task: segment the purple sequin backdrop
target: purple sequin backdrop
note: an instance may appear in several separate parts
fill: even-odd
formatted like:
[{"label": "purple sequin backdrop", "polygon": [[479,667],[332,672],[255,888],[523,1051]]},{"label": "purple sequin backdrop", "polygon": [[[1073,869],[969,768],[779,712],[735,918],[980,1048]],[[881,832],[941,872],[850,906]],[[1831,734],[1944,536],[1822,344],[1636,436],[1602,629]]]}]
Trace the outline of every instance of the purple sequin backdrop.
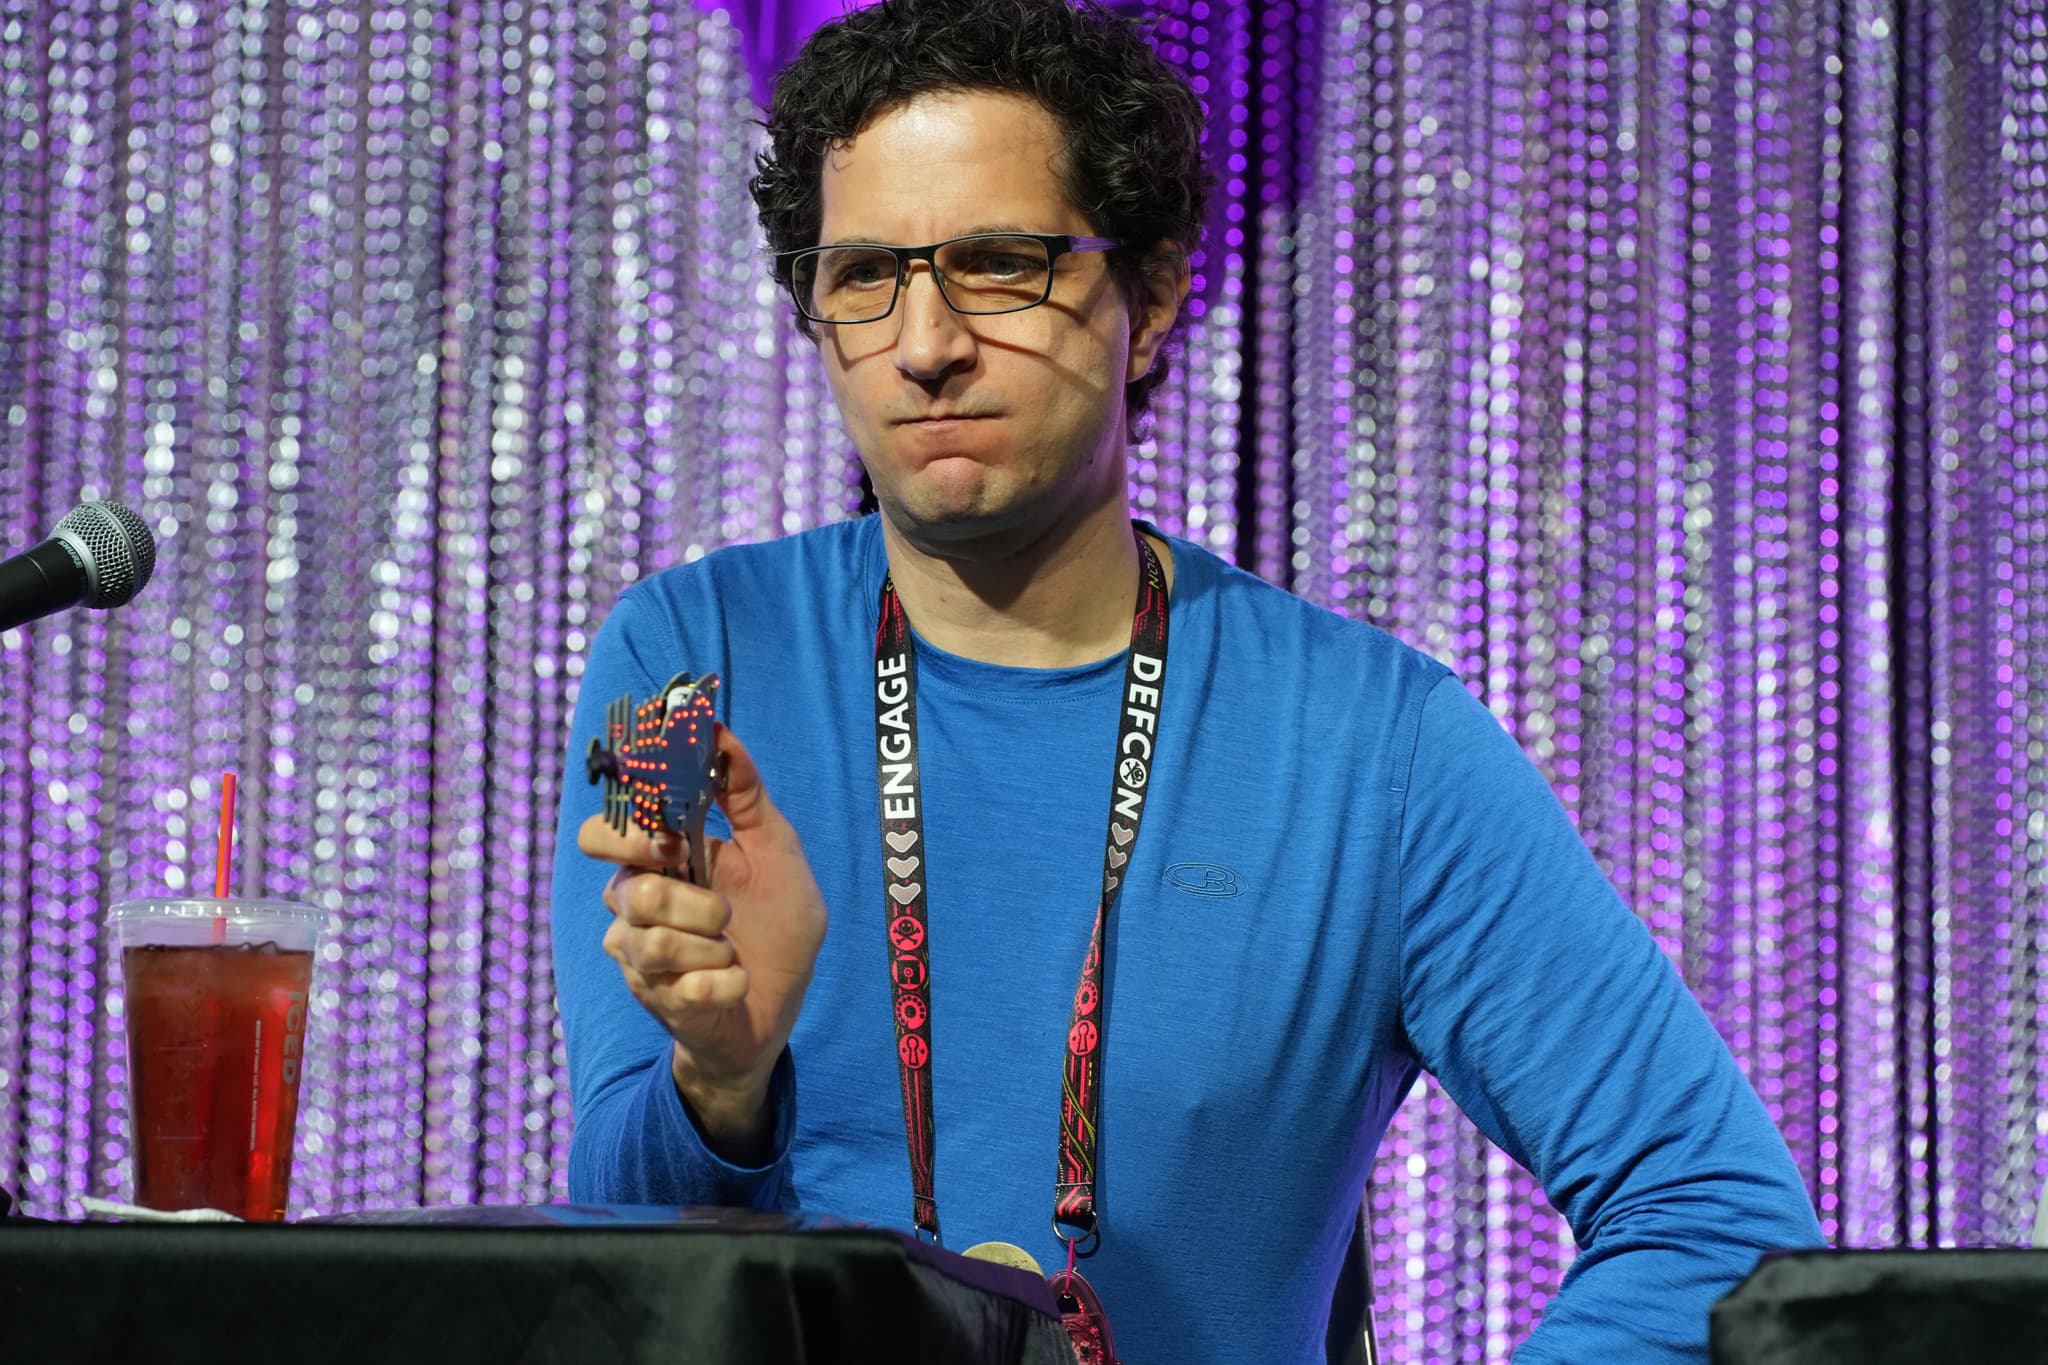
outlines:
[{"label": "purple sequin backdrop", "polygon": [[[2048,1156],[2041,907],[2048,820],[2048,2],[1809,0],[1173,3],[1148,7],[1209,103],[1219,194],[1189,342],[1132,477],[1142,512],[1320,603],[1376,621],[1453,664],[1546,770],[1609,871],[1699,994],[1787,1135],[1831,1237],[1845,1244],[2010,1241],[2029,1218]],[[25,548],[82,497],[125,499],[160,532],[159,578],[132,607],[0,634],[0,1177],[41,1213],[128,1189],[121,999],[99,920],[110,898],[206,885],[220,770],[242,773],[240,888],[319,901],[341,925],[321,964],[294,1197],[297,1211],[558,1196],[570,1118],[547,961],[546,865],[578,653],[620,586],[667,563],[850,514],[851,452],[765,277],[742,184],[755,134],[742,28],[681,1],[0,0],[0,548]],[[1560,1279],[1572,1239],[1529,1180],[1425,1086],[1387,1135],[1373,1190],[1383,1337],[1395,1359],[1501,1359]]]}]

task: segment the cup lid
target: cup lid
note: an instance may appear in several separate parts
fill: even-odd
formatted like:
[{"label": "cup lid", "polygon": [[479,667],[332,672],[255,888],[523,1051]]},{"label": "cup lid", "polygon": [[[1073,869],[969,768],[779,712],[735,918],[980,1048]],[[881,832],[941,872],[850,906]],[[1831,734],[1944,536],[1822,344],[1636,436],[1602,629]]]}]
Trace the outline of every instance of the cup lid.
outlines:
[{"label": "cup lid", "polygon": [[118,924],[131,921],[173,919],[216,919],[279,921],[303,925],[317,931],[325,926],[328,916],[326,911],[309,903],[276,899],[240,897],[216,898],[189,898],[159,897],[121,900],[109,906],[107,917],[109,923]]}]

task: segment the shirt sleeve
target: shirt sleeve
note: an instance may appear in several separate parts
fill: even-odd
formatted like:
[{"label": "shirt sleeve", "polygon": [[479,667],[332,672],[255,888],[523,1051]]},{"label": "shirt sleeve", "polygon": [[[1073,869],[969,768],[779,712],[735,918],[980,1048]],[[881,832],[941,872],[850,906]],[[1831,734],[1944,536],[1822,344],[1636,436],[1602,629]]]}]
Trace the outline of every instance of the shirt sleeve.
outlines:
[{"label": "shirt sleeve", "polygon": [[1541,776],[1489,712],[1448,676],[1425,701],[1409,784],[1402,842],[1404,1023],[1417,1057],[1488,1137],[1534,1174],[1576,1234],[1580,1253],[1517,1361],[1705,1362],[1709,1308],[1772,1250],[1821,1246],[1819,1225],[1785,1143],[1704,1012],[1640,921],[1623,904]]},{"label": "shirt sleeve", "polygon": [[733,1166],[710,1151],[681,1100],[670,1067],[672,1044],[667,1032],[633,997],[601,943],[612,918],[601,897],[614,868],[584,855],[577,848],[577,829],[602,807],[601,788],[588,781],[584,756],[592,739],[601,736],[607,703],[629,693],[637,703],[655,692],[676,670],[651,667],[646,660],[678,657],[673,628],[643,586],[624,594],[594,641],[586,663],[572,727],[558,828],[552,887],[552,934],[557,993],[575,1113],[568,1176],[570,1198],[595,1203],[793,1208],[796,1198],[789,1177],[789,1149],[795,1121],[795,1072],[786,1050],[771,1078],[769,1101],[775,1115],[773,1157],[762,1167]]}]

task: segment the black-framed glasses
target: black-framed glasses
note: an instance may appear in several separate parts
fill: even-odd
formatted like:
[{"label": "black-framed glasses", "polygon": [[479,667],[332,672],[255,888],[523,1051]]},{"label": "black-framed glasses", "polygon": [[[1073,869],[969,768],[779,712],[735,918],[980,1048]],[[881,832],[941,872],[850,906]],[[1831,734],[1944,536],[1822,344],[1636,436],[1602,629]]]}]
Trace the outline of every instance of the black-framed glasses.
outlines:
[{"label": "black-framed glasses", "polygon": [[945,303],[957,313],[976,315],[1002,314],[1036,307],[1050,298],[1054,262],[1063,254],[1105,252],[1125,244],[1120,239],[1054,234],[977,233],[919,247],[872,244],[836,244],[776,254],[777,276],[789,290],[801,315],[812,322],[840,325],[879,321],[892,313],[913,261],[928,262]]}]

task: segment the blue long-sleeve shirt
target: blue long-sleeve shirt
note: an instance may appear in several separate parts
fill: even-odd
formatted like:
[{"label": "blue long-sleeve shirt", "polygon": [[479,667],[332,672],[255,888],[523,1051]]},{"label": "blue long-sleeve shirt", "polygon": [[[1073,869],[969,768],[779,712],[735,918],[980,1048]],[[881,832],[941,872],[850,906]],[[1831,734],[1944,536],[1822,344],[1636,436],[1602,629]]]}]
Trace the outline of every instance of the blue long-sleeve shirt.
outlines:
[{"label": "blue long-sleeve shirt", "polygon": [[[1087,1266],[1127,1358],[1194,1365],[1321,1361],[1328,1305],[1376,1144],[1419,1070],[1426,1067],[1493,1141],[1534,1172],[1574,1230],[1581,1252],[1521,1361],[1704,1360],[1707,1309],[1769,1249],[1819,1245],[1818,1227],[1784,1143],[1696,1002],[1604,877],[1544,782],[1499,725],[1441,666],[1379,631],[1312,606],[1175,539],[1170,653],[1146,814],[1115,921],[1100,1135],[1101,1248]],[[882,544],[873,518],[711,555],[627,590],[592,646],[576,715],[554,884],[554,946],[576,1114],[569,1189],[578,1200],[800,1208],[910,1227],[911,1199],[892,1021],[871,688]],[[1065,1261],[1051,1230],[1063,1037],[1097,899],[1123,660],[1045,671],[982,664],[919,644],[917,658],[929,906],[937,1196],[947,1245],[1014,1241],[1049,1267]],[[613,697],[645,698],[679,670],[722,675],[721,716],[752,750],[774,799],[799,832],[832,916],[814,980],[772,1092],[777,1154],[763,1169],[736,1168],[708,1153],[676,1096],[664,1030],[633,1001],[602,946],[606,868],[575,852],[575,830],[601,803],[581,760]]]}]

